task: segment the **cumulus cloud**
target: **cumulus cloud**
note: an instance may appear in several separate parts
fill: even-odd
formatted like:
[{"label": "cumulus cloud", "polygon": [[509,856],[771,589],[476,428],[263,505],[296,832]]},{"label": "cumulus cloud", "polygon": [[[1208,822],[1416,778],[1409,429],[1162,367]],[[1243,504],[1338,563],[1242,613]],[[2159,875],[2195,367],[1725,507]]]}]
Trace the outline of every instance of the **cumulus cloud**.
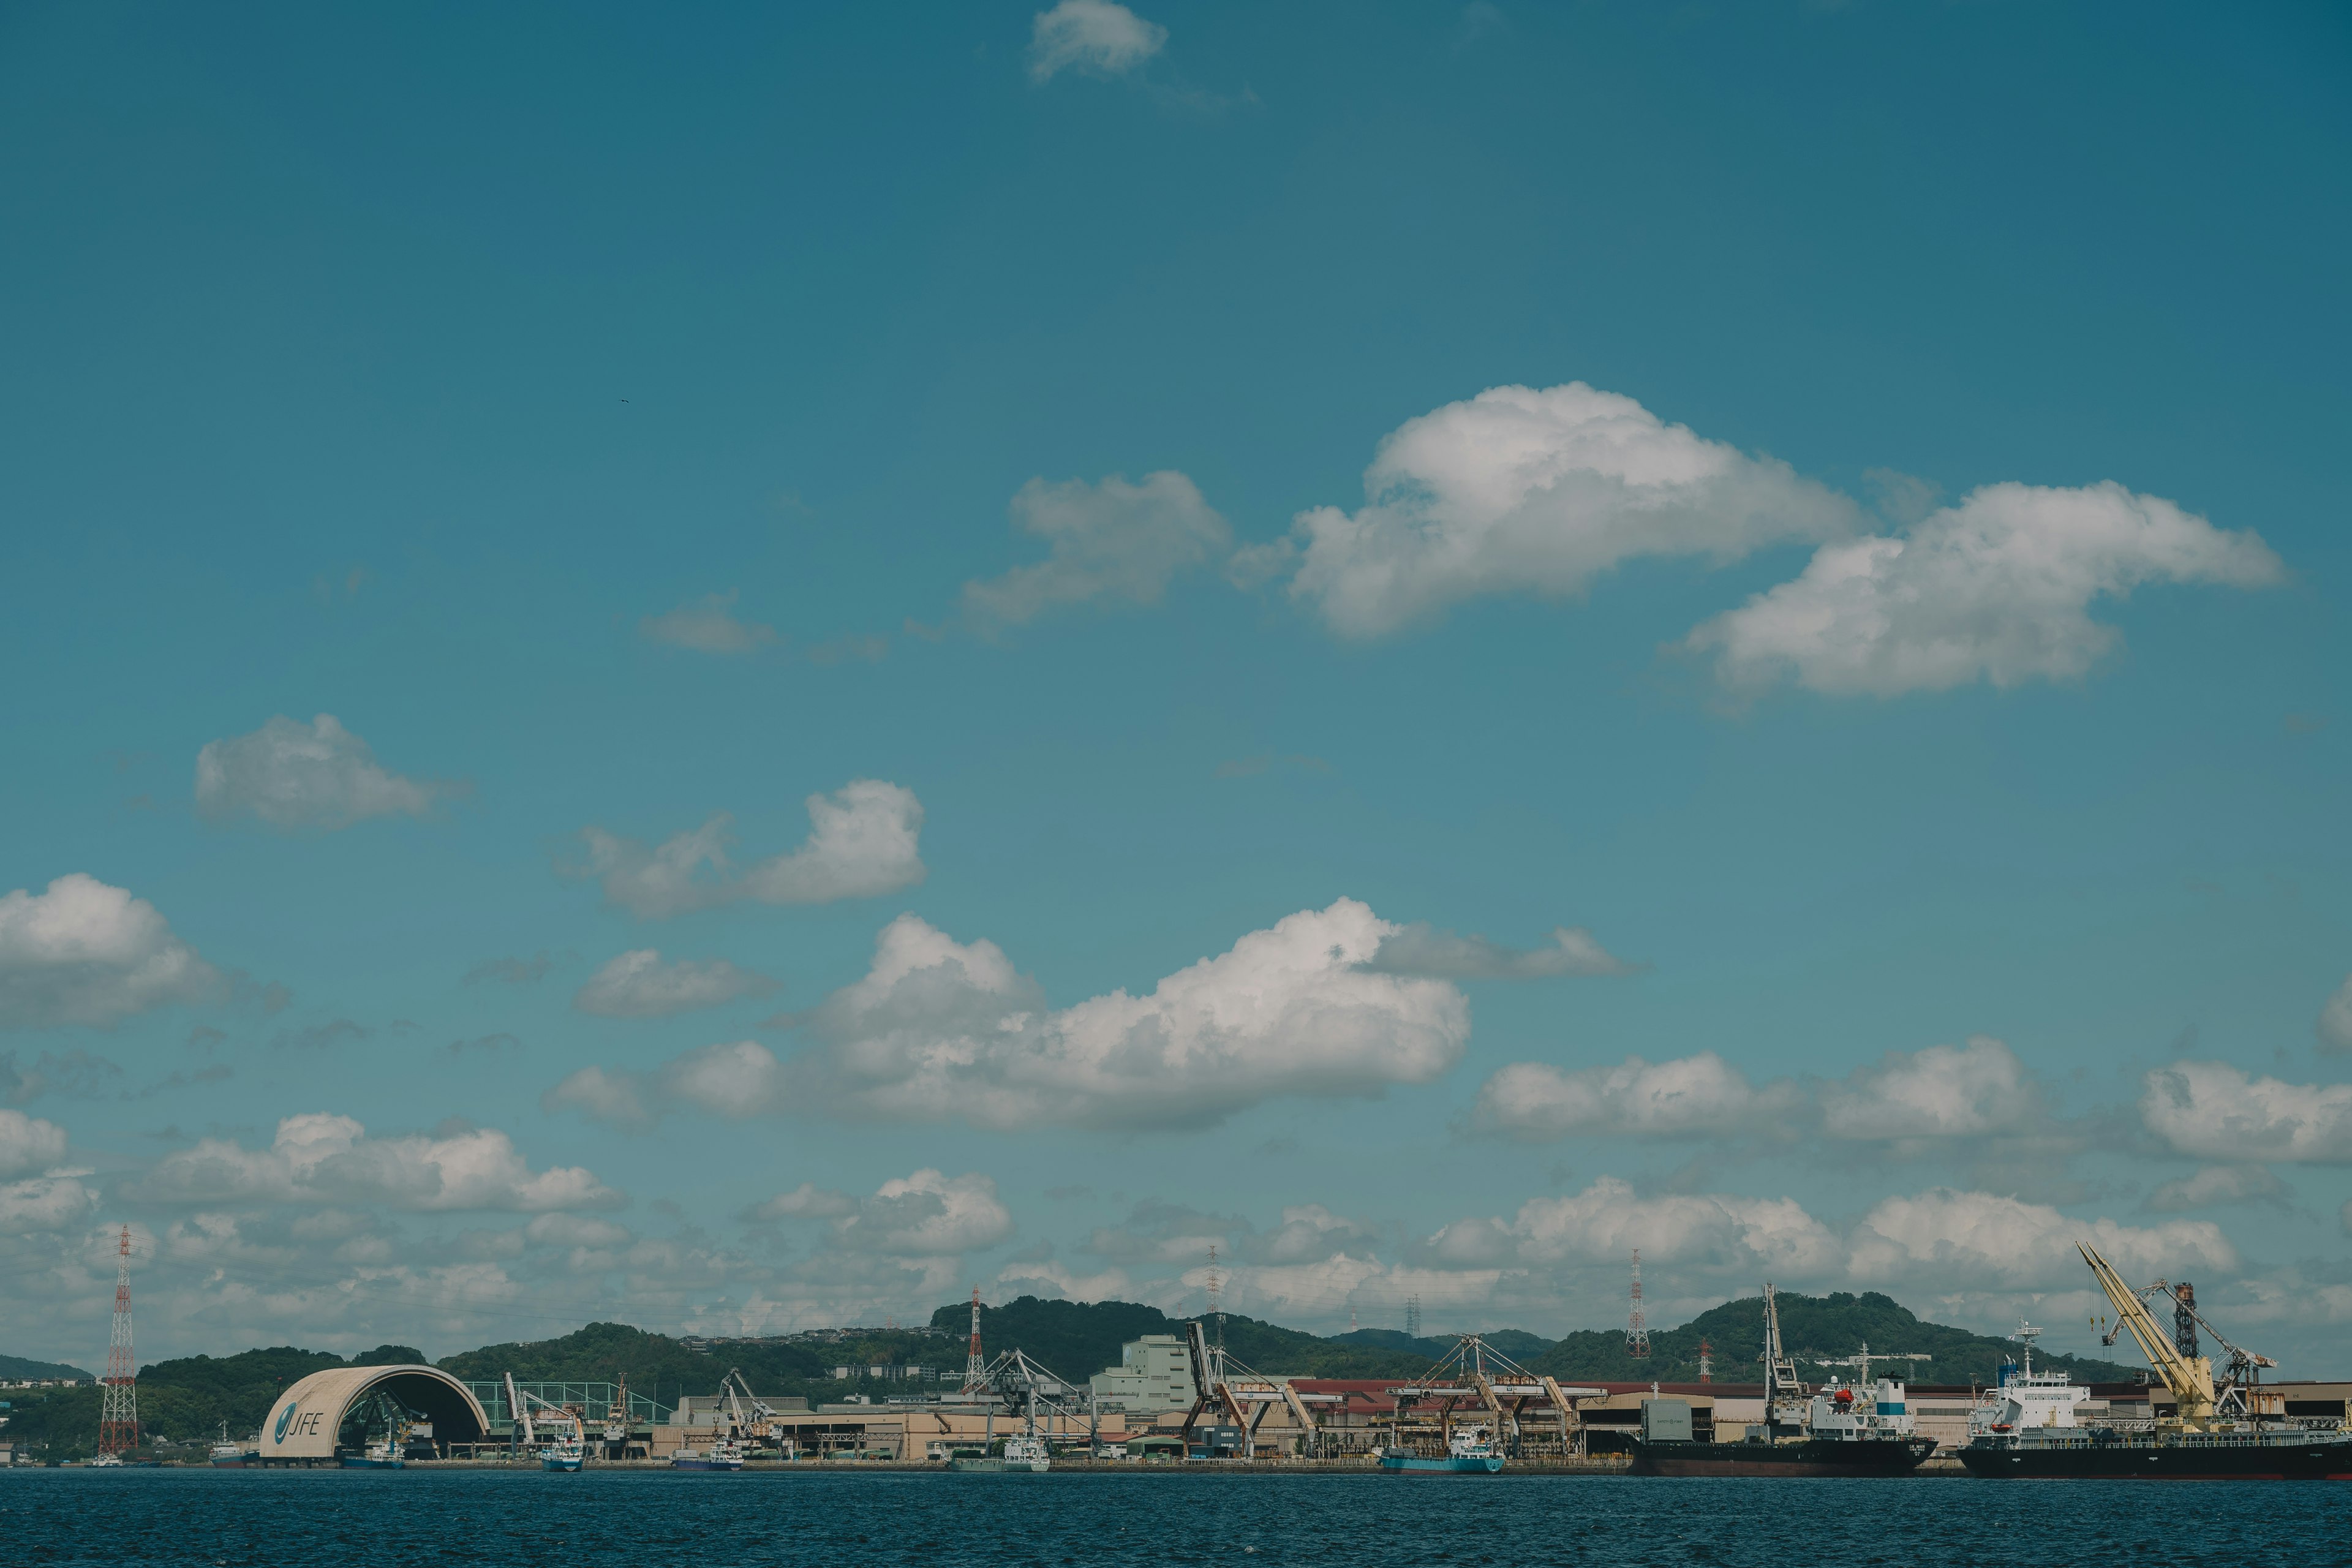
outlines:
[{"label": "cumulus cloud", "polygon": [[739,968],[725,960],[663,962],[657,949],[626,951],[603,964],[576,993],[572,1005],[577,1010],[599,1016],[623,1017],[662,1016],[720,1005],[746,996],[769,994],[778,989],[777,983],[766,976]]},{"label": "cumulus cloud", "polygon": [[1676,1194],[1641,1195],[1621,1179],[1604,1176],[1579,1194],[1535,1199],[1524,1204],[1507,1229],[1520,1261],[1547,1263],[1625,1258],[1636,1247],[1661,1263],[1693,1263],[1765,1269],[1782,1275],[1817,1277],[1834,1270],[1844,1251],[1839,1237],[1792,1199]]},{"label": "cumulus cloud", "polygon": [[1474,1126],[1516,1138],[1544,1141],[1579,1133],[1647,1136],[1690,1136],[1730,1132],[1762,1111],[1788,1110],[1795,1096],[1785,1084],[1761,1093],[1718,1055],[1711,1051],[1654,1064],[1633,1055],[1618,1065],[1568,1071],[1543,1063],[1521,1062],[1501,1068],[1482,1086],[1473,1114]]},{"label": "cumulus cloud", "polygon": [[1880,1063],[1825,1089],[1822,1098],[1823,1130],[1832,1138],[1858,1141],[1977,1137],[2023,1131],[2040,1121],[2043,1106],[2038,1086],[2005,1042],[1987,1037],[1972,1037],[1964,1047],[1936,1046],[1913,1053],[1890,1052]]},{"label": "cumulus cloud", "polygon": [[731,613],[738,594],[732,590],[682,605],[657,616],[647,616],[639,622],[640,636],[650,641],[711,654],[739,654],[751,652],[776,638],[772,626],[742,621]]},{"label": "cumulus cloud", "polygon": [[2329,1053],[2352,1052],[2352,974],[2347,974],[2344,982],[2328,999],[2315,1026],[2319,1048]]},{"label": "cumulus cloud", "polygon": [[98,1194],[72,1176],[56,1176],[0,1183],[0,1235],[12,1236],[77,1229],[86,1223],[98,1200]]},{"label": "cumulus cloud", "polygon": [[1224,519],[1207,505],[1192,480],[1177,471],[1159,471],[1135,485],[1116,474],[1092,485],[1075,479],[1055,484],[1034,478],[1016,494],[1010,507],[1016,528],[1048,543],[1048,558],[990,580],[965,584],[965,607],[982,622],[1024,623],[1053,608],[1099,600],[1156,603],[1176,574],[1203,565],[1231,547],[1231,531]]},{"label": "cumulus cloud", "polygon": [[1607,952],[1585,928],[1555,928],[1545,943],[1531,950],[1516,950],[1475,934],[1466,937],[1438,931],[1423,921],[1402,926],[1384,941],[1369,967],[1383,972],[1462,979],[1529,979],[1568,975],[1589,976],[1622,975],[1645,966],[1628,963]]},{"label": "cumulus cloud", "polygon": [[67,1134],[62,1127],[17,1110],[0,1109],[0,1178],[9,1178],[43,1171],[63,1160],[67,1146]]},{"label": "cumulus cloud", "polygon": [[2211,584],[2249,588],[2274,584],[2284,574],[2278,559],[2255,533],[2224,531],[2170,502],[2108,482],[2077,489],[2002,483],[1981,488],[1898,537],[1874,536],[1824,544],[1801,575],[1695,629],[1685,647],[1717,655],[1717,675],[1727,687],[1754,690],[1785,677],[1822,693],[1887,696],[1985,681],[2004,689],[2034,679],[2077,679],[2121,639],[2118,630],[2089,617],[2093,599],[2124,597],[2144,583]]},{"label": "cumulus cloud", "polygon": [[693,1109],[732,1121],[771,1114],[785,1108],[787,1098],[784,1066],[763,1045],[748,1040],[708,1046],[684,1054],[646,1074],[590,1066],[576,1069],[541,1097],[545,1110],[574,1110],[588,1119],[632,1131],[648,1129],[672,1110]]},{"label": "cumulus cloud", "polygon": [[1134,1300],[1136,1284],[1125,1270],[1113,1267],[1090,1274],[1080,1274],[1050,1258],[1017,1261],[1003,1266],[993,1279],[999,1300],[1026,1295],[1083,1302]]},{"label": "cumulus cloud", "polygon": [[2162,1184],[2150,1194],[2144,1206],[2152,1212],[2169,1213],[2252,1202],[2283,1202],[2286,1188],[2275,1174],[2262,1165],[2219,1165],[2201,1168],[2190,1176]]},{"label": "cumulus cloud", "polygon": [[1467,1001],[1447,983],[1370,973],[1364,964],[1392,928],[1359,901],[1342,899],[1325,910],[1300,911],[1163,980],[1144,997],[1118,991],[1056,1010],[993,942],[961,943],[909,913],[881,931],[868,973],[800,1018],[814,1043],[790,1064],[751,1041],[704,1048],[644,1074],[583,1067],[550,1090],[541,1102],[623,1126],[642,1127],[682,1103],[735,1118],[789,1109],[904,1121],[961,1121],[997,1129],[1050,1125],[1159,1127],[1205,1125],[1248,1105],[1282,1095],[1374,1096],[1391,1084],[1427,1082],[1458,1058],[1468,1032]]},{"label": "cumulus cloud", "polygon": [[1787,1132],[1809,1128],[1834,1142],[1879,1143],[1897,1154],[1916,1154],[1966,1140],[2013,1137],[2042,1131],[2048,1126],[2041,1087],[2003,1041],[1977,1036],[1961,1047],[1936,1046],[1913,1053],[1894,1052],[1837,1084],[1784,1078],[1756,1086],[1713,1051],[1653,1064],[1636,1055],[1617,1065],[1571,1070],[1528,1061],[1501,1068],[1483,1086],[1471,1119],[1474,1128],[1524,1140],[1541,1141],[1574,1135],[1675,1137],[1723,1134],[1767,1122]]},{"label": "cumulus cloud", "polygon": [[1363,481],[1368,503],[1353,514],[1328,505],[1300,514],[1285,546],[1251,552],[1235,563],[1237,581],[1270,574],[1297,553],[1290,595],[1315,606],[1333,631],[1355,638],[1386,636],[1475,596],[1570,597],[1621,562],[1645,556],[1702,556],[1726,562],[1775,542],[1825,540],[1849,531],[1857,514],[1852,501],[1769,458],[1756,458],[1662,420],[1631,398],[1573,383],[1545,389],[1501,385],[1412,419],[1383,439]]},{"label": "cumulus cloud", "polygon": [[1341,899],[1324,910],[1299,911],[1167,978],[1140,998],[1121,990],[1055,1011],[992,942],[961,943],[913,915],[902,915],[881,931],[868,974],[826,999],[809,1021],[822,1046],[814,1061],[828,1098],[842,1110],[876,1118],[923,1121],[962,1119],[986,1127],[1199,1125],[1280,1095],[1374,1096],[1390,1084],[1427,1082],[1457,1060],[1469,1029],[1467,1001],[1446,983],[1375,973],[1363,967],[1395,928],[1357,900]]},{"label": "cumulus cloud", "polygon": [[2025,1289],[2080,1280],[2083,1266],[2074,1243],[2086,1241],[2105,1255],[2126,1277],[2178,1276],[2184,1267],[2217,1270],[2237,1268],[2239,1258],[2220,1226],[2210,1222],[2179,1220],[2137,1228],[2109,1219],[2076,1220],[2052,1207],[1985,1193],[1938,1189],[1915,1195],[1886,1198],[1873,1207],[1853,1232],[1849,1276],[1859,1284]]},{"label": "cumulus cloud", "polygon": [[838,1250],[911,1257],[950,1257],[999,1244],[1013,1233],[1013,1220],[991,1177],[976,1172],[948,1179],[940,1170],[927,1168],[883,1183],[871,1196],[861,1198],[805,1184],[753,1207],[745,1217],[760,1221],[821,1218],[829,1221],[828,1244]]},{"label": "cumulus cloud", "polygon": [[368,742],[323,712],[309,727],[283,716],[274,716],[256,732],[208,742],[198,753],[194,796],[199,812],[216,820],[247,813],[278,828],[336,830],[371,817],[426,815],[436,799],[457,792],[450,784],[405,778],[381,766]]},{"label": "cumulus cloud", "polygon": [[2302,1163],[2329,1164],[2352,1163],[2352,1085],[2298,1085],[2266,1077],[2253,1077],[2234,1067],[2216,1062],[2181,1062],[2147,1073],[2138,1107],[2146,1128],[2178,1153],[2223,1163]]},{"label": "cumulus cloud", "polygon": [[134,1185],[135,1195],[154,1202],[198,1205],[237,1203],[324,1205],[352,1202],[419,1211],[599,1209],[618,1206],[624,1198],[582,1167],[554,1167],[534,1173],[506,1133],[488,1128],[375,1139],[354,1118],[327,1113],[305,1113],[280,1120],[271,1146],[254,1150],[228,1139],[209,1138],[167,1155]]},{"label": "cumulus cloud", "polygon": [[1129,72],[1159,52],[1168,40],[1167,28],[1143,19],[1113,0],[1061,0],[1053,9],[1034,15],[1029,57],[1032,81],[1043,85],[1066,68],[1107,77]]},{"label": "cumulus cloud", "polygon": [[20,888],[0,898],[0,1028],[47,1026],[66,1024],[106,1025],[167,1004],[197,1000],[215,987],[221,976],[176,934],[152,904],[83,873],[74,873],[54,879],[40,895]]},{"label": "cumulus cloud", "polygon": [[597,878],[607,900],[647,920],[666,918],[691,910],[745,900],[772,904],[807,904],[875,896],[919,883],[927,872],[918,851],[924,810],[913,791],[880,780],[858,779],[829,795],[813,795],[805,799],[813,831],[798,849],[738,868],[729,858],[730,817],[718,815],[696,830],[677,835],[655,847],[593,827],[583,831],[589,859],[580,873]]}]

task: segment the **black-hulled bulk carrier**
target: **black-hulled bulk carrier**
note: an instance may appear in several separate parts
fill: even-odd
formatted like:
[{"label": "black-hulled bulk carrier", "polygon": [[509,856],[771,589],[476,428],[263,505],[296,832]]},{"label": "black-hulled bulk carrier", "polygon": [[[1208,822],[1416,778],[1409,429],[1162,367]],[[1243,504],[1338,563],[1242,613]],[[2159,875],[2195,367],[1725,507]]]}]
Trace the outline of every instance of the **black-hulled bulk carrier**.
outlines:
[{"label": "black-hulled bulk carrier", "polygon": [[1765,1424],[1761,1432],[1738,1442],[1690,1441],[1688,1425],[1674,1422],[1671,1405],[1653,1421],[1661,1401],[1644,1406],[1644,1435],[1634,1443],[1632,1474],[1654,1476],[1873,1477],[1907,1475],[1935,1450],[1934,1440],[1917,1436],[1903,1384],[1886,1378],[1870,1383],[1865,1361],[1860,1387],[1832,1384],[1807,1398],[1780,1344],[1774,1289],[1769,1282],[1764,1289]]},{"label": "black-hulled bulk carrier", "polygon": [[[2005,1375],[1971,1417],[1971,1439],[1958,1456],[1972,1475],[1991,1478],[2184,1479],[2352,1479],[2352,1430],[2300,1427],[2270,1415],[2256,1378],[2269,1361],[2230,1345],[2195,1311],[2193,1291],[2158,1280],[2143,1291],[2128,1287],[2095,1248],[2078,1247],[2118,1315],[2117,1331],[2129,1331],[2173,1395],[2175,1415],[2139,1431],[2076,1425],[2074,1412],[2088,1395],[2061,1373],[2033,1372],[2030,1357],[2033,1331],[2020,1326],[2027,1349],[2023,1368]],[[2231,1378],[2217,1394],[2210,1358],[2198,1353],[2196,1330],[2201,1326],[2231,1351]],[[2161,1292],[2176,1303],[2174,1333],[2168,1336],[2148,1310],[2146,1298]]]}]

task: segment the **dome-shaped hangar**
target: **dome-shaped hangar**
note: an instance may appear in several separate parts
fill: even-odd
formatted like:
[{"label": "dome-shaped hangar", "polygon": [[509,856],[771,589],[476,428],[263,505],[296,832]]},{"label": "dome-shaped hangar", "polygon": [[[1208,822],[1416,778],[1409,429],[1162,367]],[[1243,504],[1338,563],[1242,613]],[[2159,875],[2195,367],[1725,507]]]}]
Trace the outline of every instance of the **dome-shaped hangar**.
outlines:
[{"label": "dome-shaped hangar", "polygon": [[465,1384],[439,1368],[420,1364],[331,1368],[308,1375],[286,1389],[274,1402],[259,1433],[258,1458],[263,1464],[333,1462],[340,1449],[358,1450],[373,1433],[380,1441],[393,1412],[430,1422],[436,1447],[483,1442],[489,1432],[488,1415]]}]

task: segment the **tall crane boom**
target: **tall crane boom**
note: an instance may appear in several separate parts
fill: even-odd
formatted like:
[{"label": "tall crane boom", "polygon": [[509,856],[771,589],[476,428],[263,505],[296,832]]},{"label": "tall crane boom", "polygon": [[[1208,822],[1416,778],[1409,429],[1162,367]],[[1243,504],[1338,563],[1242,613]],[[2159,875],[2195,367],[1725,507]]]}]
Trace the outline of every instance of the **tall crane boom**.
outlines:
[{"label": "tall crane boom", "polygon": [[2078,1242],[2078,1249],[2126,1329],[2173,1395],[2178,1416],[2184,1425],[2198,1428],[2213,1419],[2216,1403],[2209,1358],[2183,1355],[2170,1334],[2158,1323],[2145,1303],[2096,1249]]}]

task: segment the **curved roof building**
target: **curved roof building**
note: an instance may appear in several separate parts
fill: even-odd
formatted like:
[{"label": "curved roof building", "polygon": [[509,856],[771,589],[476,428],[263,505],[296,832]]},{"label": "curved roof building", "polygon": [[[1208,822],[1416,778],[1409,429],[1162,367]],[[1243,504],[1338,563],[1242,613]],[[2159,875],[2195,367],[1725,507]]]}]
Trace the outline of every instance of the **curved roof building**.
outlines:
[{"label": "curved roof building", "polygon": [[340,1436],[348,1418],[367,1416],[366,1406],[379,1392],[406,1410],[431,1422],[436,1442],[476,1443],[486,1439],[489,1424],[484,1410],[464,1384],[446,1372],[426,1364],[328,1368],[303,1377],[278,1396],[258,1435],[261,1463],[331,1461],[336,1458]]}]

